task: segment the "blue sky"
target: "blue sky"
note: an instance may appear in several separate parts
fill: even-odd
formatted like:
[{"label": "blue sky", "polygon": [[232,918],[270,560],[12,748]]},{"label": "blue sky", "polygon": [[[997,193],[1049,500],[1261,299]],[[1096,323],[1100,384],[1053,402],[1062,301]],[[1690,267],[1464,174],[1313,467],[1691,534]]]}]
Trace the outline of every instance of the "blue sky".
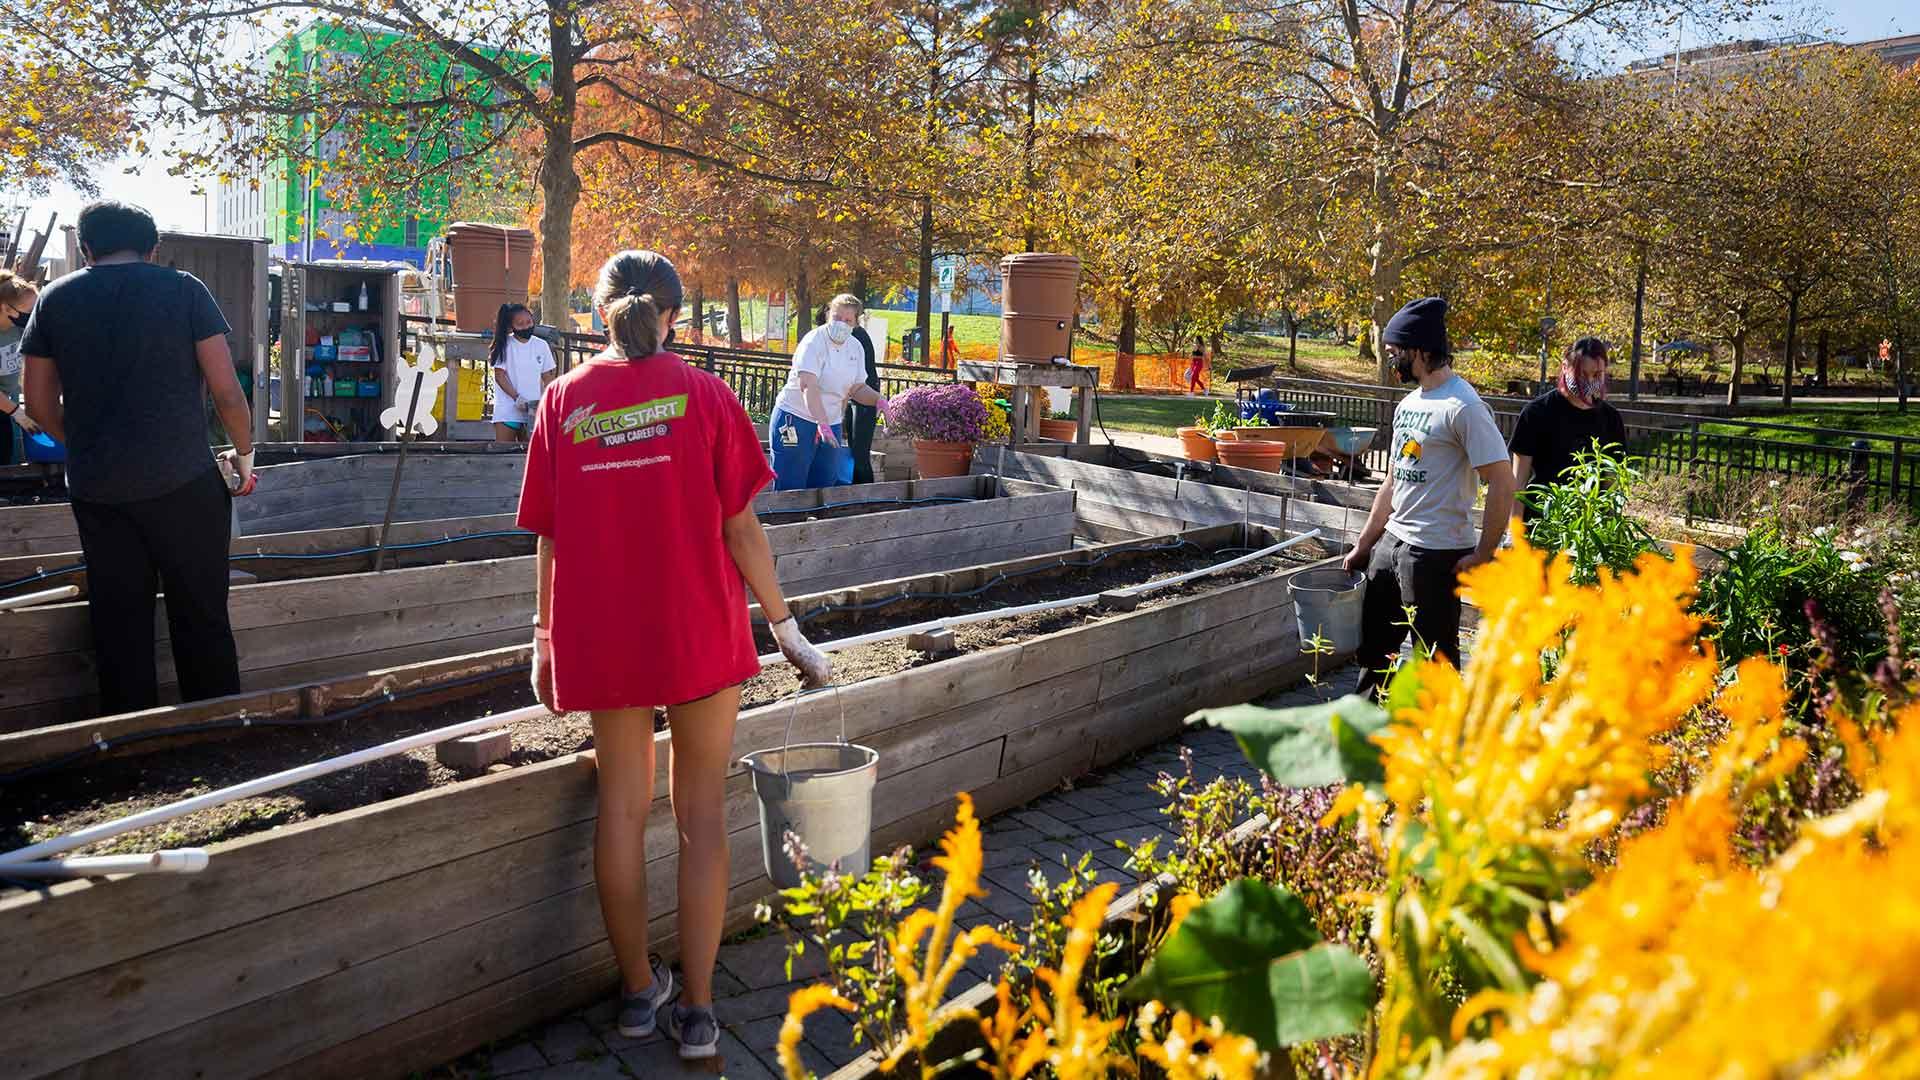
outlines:
[{"label": "blue sky", "polygon": [[[1849,42],[1920,32],[1920,0],[1835,0],[1814,4],[1776,2],[1765,5],[1760,15],[1741,26],[1721,27],[1722,38],[1769,37],[1788,31],[1807,31]],[[105,171],[101,186],[105,195],[140,203],[154,212],[162,227],[197,231],[213,223],[207,204],[190,180],[168,176],[164,161],[128,159]],[[48,211],[58,209],[62,220],[70,224],[84,200],[78,193],[65,188],[32,205],[33,227],[43,225]],[[1674,35],[1633,48],[1615,45],[1617,59],[1610,65],[1674,48]],[[1688,24],[1679,29],[1684,48],[1706,43],[1696,27]]]}]

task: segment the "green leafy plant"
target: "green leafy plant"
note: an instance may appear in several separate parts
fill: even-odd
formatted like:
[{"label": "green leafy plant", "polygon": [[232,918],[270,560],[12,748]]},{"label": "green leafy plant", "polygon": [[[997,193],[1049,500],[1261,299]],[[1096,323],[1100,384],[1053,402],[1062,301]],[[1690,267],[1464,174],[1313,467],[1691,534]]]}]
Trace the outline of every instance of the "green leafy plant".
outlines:
[{"label": "green leafy plant", "polygon": [[1628,506],[1642,476],[1628,458],[1596,443],[1591,449],[1575,452],[1574,463],[1554,485],[1533,484],[1519,494],[1521,501],[1537,515],[1527,525],[1528,540],[1539,547],[1567,555],[1572,565],[1572,580],[1580,584],[1593,584],[1602,568],[1618,573],[1628,570],[1642,553],[1659,549],[1656,541],[1646,527],[1628,513]]}]

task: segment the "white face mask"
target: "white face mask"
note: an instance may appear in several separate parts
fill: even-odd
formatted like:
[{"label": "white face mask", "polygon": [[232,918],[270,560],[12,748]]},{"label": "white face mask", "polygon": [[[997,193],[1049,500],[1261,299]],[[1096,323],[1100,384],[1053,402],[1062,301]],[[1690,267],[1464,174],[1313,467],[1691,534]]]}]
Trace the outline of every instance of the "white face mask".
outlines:
[{"label": "white face mask", "polygon": [[852,327],[847,323],[837,320],[831,320],[827,325],[827,334],[830,341],[836,345],[845,344],[850,338]]}]

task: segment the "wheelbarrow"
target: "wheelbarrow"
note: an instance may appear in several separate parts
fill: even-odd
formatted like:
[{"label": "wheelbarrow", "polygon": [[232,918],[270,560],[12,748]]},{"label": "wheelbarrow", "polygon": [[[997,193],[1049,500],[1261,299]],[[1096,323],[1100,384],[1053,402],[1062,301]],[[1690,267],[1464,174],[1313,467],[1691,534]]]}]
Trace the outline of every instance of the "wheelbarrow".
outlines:
[{"label": "wheelbarrow", "polygon": [[1339,452],[1347,456],[1347,481],[1351,484],[1354,480],[1355,468],[1359,454],[1371,445],[1379,429],[1370,427],[1347,427],[1343,426],[1326,428],[1326,436],[1331,439]]}]

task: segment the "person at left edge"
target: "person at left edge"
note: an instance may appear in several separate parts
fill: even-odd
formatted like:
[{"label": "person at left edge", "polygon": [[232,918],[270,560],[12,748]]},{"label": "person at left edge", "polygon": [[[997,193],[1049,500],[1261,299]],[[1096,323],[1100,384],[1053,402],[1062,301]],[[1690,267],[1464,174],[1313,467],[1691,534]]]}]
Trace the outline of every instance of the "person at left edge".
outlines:
[{"label": "person at left edge", "polygon": [[0,466],[17,461],[15,427],[23,435],[31,435],[40,430],[21,402],[22,351],[20,344],[29,315],[37,300],[38,292],[30,280],[9,270],[0,270],[0,409],[13,423],[0,426]]},{"label": "person at left edge", "polygon": [[769,446],[774,460],[776,490],[826,487],[842,482],[841,459],[845,455],[841,421],[846,401],[873,406],[885,415],[888,400],[865,382],[864,352],[852,336],[861,306],[857,298],[843,294],[830,301],[828,322],[806,333],[796,349],[789,378],[779,397],[768,425]]},{"label": "person at left edge", "polygon": [[[159,233],[147,210],[116,201],[96,201],[83,208],[78,217],[78,244],[89,265],[52,283],[41,295],[22,338],[27,393],[47,434],[67,445],[66,477],[87,570],[89,611],[104,715],[159,705],[154,626],[155,593],[163,589],[180,699],[191,701],[239,692],[237,654],[227,609],[231,498],[253,490],[251,416],[227,343],[228,324],[205,285],[189,274],[153,263]],[[230,489],[208,447],[204,417],[208,392],[234,447],[220,456],[236,485]]]}]

